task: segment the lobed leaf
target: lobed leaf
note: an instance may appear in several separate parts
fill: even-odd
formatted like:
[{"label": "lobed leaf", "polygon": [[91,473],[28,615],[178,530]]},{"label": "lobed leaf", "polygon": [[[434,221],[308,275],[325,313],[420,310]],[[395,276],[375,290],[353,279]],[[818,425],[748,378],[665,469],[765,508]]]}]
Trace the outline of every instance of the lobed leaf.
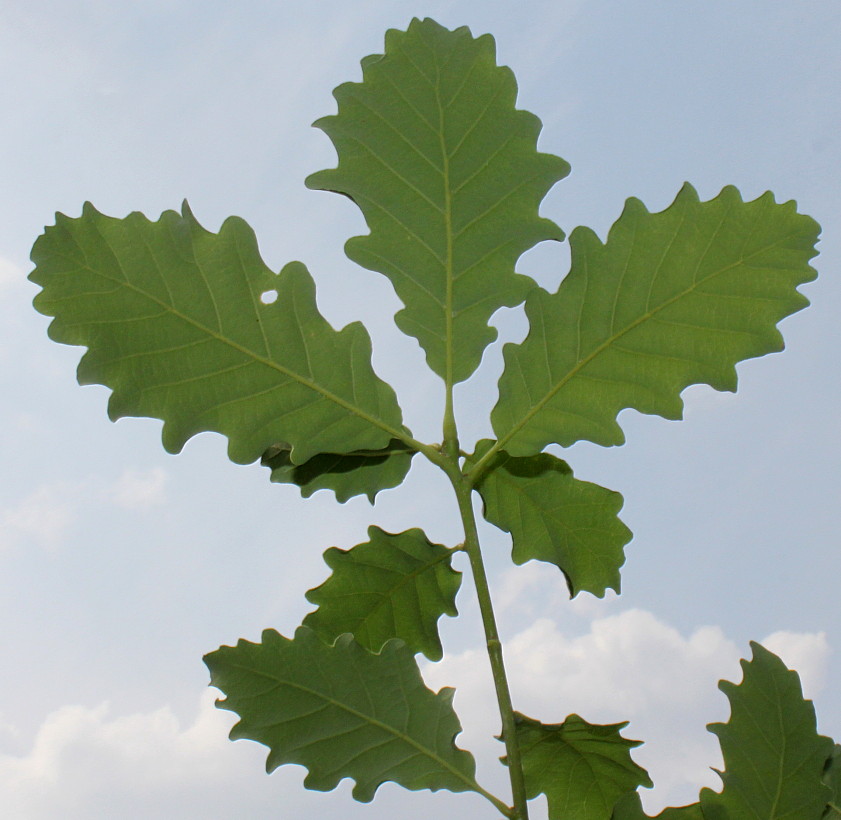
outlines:
[{"label": "lobed leaf", "polygon": [[523,343],[505,345],[505,367],[499,383],[499,400],[492,413],[492,425],[502,448],[517,457],[535,454],[552,442],[567,446],[582,439],[603,445],[621,444],[625,438],[615,418],[624,407],[677,420],[682,414],[681,390],[694,383],[706,383],[718,390],[736,390],[735,363],[784,348],[776,323],[809,303],[795,288],[817,276],[809,263],[820,228],[810,217],[797,214],[794,203],[776,204],[770,192],[751,202],[743,202],[736,188],[727,187],[712,201],[702,202],[687,183],[669,209],[651,214],[640,201],[631,198],[603,244],[591,230],[577,227],[570,237],[571,270],[554,295],[537,288],[525,302],[530,331]]},{"label": "lobed leaf", "polygon": [[308,187],[345,194],[360,207],[371,233],[349,240],[345,251],[355,263],[388,276],[405,307],[394,317],[400,330],[418,339],[431,368],[449,384],[466,379],[477,367],[485,347],[497,337],[487,320],[500,307],[520,304],[535,282],[513,270],[518,257],[541,240],[564,238],[555,224],[538,216],[538,205],[551,186],[570,172],[567,162],[536,150],[541,123],[533,114],[515,109],[517,86],[511,70],[495,65],[495,42],[489,34],[475,39],[465,26],[451,32],[431,20],[414,20],[405,32],[391,30],[386,34],[385,53],[363,59],[363,83],[345,83],[334,91],[339,113],[314,123],[328,135],[338,152],[338,167],[309,176]]},{"label": "lobed leaf", "polygon": [[416,528],[397,534],[390,534],[372,525],[368,530],[369,541],[347,550],[331,548],[324,553],[325,562],[333,571],[329,579],[306,595],[308,601],[318,605],[318,609],[307,615],[303,623],[330,644],[342,633],[351,632],[358,644],[377,653],[388,639],[399,638],[414,652],[421,652],[435,662],[444,657],[436,623],[442,614],[457,616],[455,601],[462,575],[451,567],[452,550],[429,541],[421,530]]},{"label": "lobed leaf", "polygon": [[[31,257],[37,266],[29,278],[44,289],[34,299],[37,310],[55,318],[48,329],[54,341],[89,347],[77,368],[80,384],[98,383],[110,387],[109,417],[147,416],[164,420],[163,442],[168,452],[178,452],[190,437],[202,431],[216,431],[228,437],[230,458],[237,463],[251,463],[278,441],[289,442],[291,460],[298,465],[323,452],[343,453],[386,447],[392,438],[407,439],[394,391],[372,372],[370,336],[359,322],[336,332],[316,309],[314,281],[301,263],[289,263],[277,276],[261,261],[253,232],[243,220],[229,217],[216,235],[201,227],[185,204],[181,215],[168,210],[154,224],[137,212],[121,220],[104,216],[88,203],[77,220],[60,215],[35,243]],[[262,293],[277,292],[274,304],[262,304]]]},{"label": "lobed leaf", "polygon": [[451,704],[454,690],[446,688],[436,694],[425,687],[411,651],[401,641],[389,641],[377,655],[362,648],[347,634],[330,647],[306,627],[299,627],[293,640],[266,629],[259,645],[241,639],[235,647],[224,646],[204,657],[211,674],[211,683],[227,696],[216,704],[241,716],[229,734],[232,739],[252,739],[270,748],[266,766],[268,773],[287,762],[307,767],[306,788],[322,791],[332,790],[344,777],[354,778],[353,798],[368,803],[381,783],[391,780],[408,789],[480,790],[474,779],[475,762],[469,753],[454,746],[454,737],[462,730]]},{"label": "lobed leaf", "polygon": [[532,799],[542,792],[548,798],[549,820],[610,820],[615,805],[622,796],[640,786],[652,787],[652,783],[646,772],[631,759],[630,750],[642,742],[624,739],[619,733],[627,724],[598,725],[590,724],[574,713],[561,724],[546,725],[515,712],[517,723],[517,733],[523,765],[527,798]]},{"label": "lobed leaf", "polygon": [[822,782],[825,764],[832,752],[832,740],[817,734],[815,713],[811,701],[803,699],[799,678],[796,672],[788,670],[780,659],[760,645],[752,642],[753,657],[750,662],[742,660],[743,679],[739,686],[724,680],[718,685],[730,701],[731,715],[727,723],[709,724],[708,729],[719,737],[726,770],[719,773],[724,784],[721,794],[703,788],[700,801],[705,820],[723,820],[739,818],[759,820],[814,820],[820,817],[830,797],[830,788]]},{"label": "lobed leaf", "polygon": [[[477,487],[484,504],[484,518],[512,535],[514,561],[518,564],[534,559],[556,564],[564,573],[572,598],[583,590],[602,598],[607,588],[620,589],[619,569],[625,561],[623,548],[632,538],[631,531],[616,517],[624,502],[620,494],[594,484],[575,479],[567,463],[547,453],[525,458],[515,458],[503,451],[497,453],[489,463]],[[465,461],[468,468],[482,458],[494,444],[489,440],[478,441],[475,453]]]},{"label": "lobed leaf", "polygon": [[334,492],[338,501],[343,503],[353,496],[365,494],[373,505],[377,492],[399,486],[410,469],[412,457],[418,452],[398,439],[392,439],[385,448],[374,450],[358,450],[346,454],[334,453],[318,454],[302,464],[293,464],[289,444],[275,444],[262,455],[261,463],[271,469],[271,482],[295,484],[300,488],[303,497],[307,498],[320,489],[328,489]]}]

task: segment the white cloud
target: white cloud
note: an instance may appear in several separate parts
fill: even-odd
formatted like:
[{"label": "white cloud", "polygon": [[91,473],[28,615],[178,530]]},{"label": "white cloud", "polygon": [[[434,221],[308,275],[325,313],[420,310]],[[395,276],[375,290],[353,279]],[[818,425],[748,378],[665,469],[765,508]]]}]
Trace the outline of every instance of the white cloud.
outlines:
[{"label": "white cloud", "polygon": [[800,677],[805,698],[812,698],[823,689],[825,684],[827,660],[830,650],[825,633],[801,633],[786,631],[777,631],[760,642],[765,648],[779,656],[788,667],[797,671]]},{"label": "white cloud", "polygon": [[[64,706],[47,715],[27,753],[0,753],[0,792],[3,796],[3,816],[15,820],[81,820],[94,817],[117,817],[127,820],[155,817],[201,818],[274,817],[280,804],[289,816],[333,817],[341,805],[344,817],[392,816],[407,798],[397,787],[385,787],[374,809],[352,803],[345,782],[333,797],[304,794],[299,767],[284,767],[269,780],[263,772],[266,749],[256,743],[229,743],[227,733],[236,717],[213,706],[215,690],[204,691],[193,720],[185,723],[169,707],[115,716],[109,706]],[[656,792],[646,794],[645,805],[652,814],[664,806],[694,801],[700,785],[719,786],[717,777],[708,767],[721,764],[716,739],[704,729],[707,721],[727,719],[727,701],[715,686],[720,677],[739,681],[739,649],[716,627],[701,627],[686,637],[645,610],[631,610],[594,620],[584,634],[567,635],[551,619],[540,619],[508,641],[506,656],[517,707],[548,722],[559,722],[572,711],[597,724],[631,719],[624,736],[647,740],[633,755],[658,784]],[[494,698],[484,650],[470,650],[435,664],[423,664],[429,686],[456,685],[455,707],[467,728],[457,743],[478,753],[481,780],[502,792],[504,776],[495,760],[504,749],[492,736],[498,729],[493,707]],[[764,643],[802,666],[813,688],[822,673],[828,651],[824,635],[785,632],[770,636]],[[467,804],[458,797],[413,795],[407,818],[434,814],[444,820],[460,816]],[[4,719],[1,733],[20,748],[21,734]],[[541,818],[539,801],[532,815]]]},{"label": "white cloud", "polygon": [[23,272],[18,266],[14,264],[7,258],[0,256],[0,294],[11,288],[25,281],[25,277]]},{"label": "white cloud", "polygon": [[209,690],[201,698],[196,719],[184,728],[170,708],[164,707],[151,712],[112,717],[107,703],[95,707],[65,706],[48,715],[37,734],[31,751],[24,756],[0,754],[0,791],[4,796],[4,816],[18,820],[45,820],[49,818],[202,816],[198,805],[181,815],[176,796],[194,792],[207,817],[213,816],[214,801],[220,799],[220,793],[242,770],[240,755],[230,753],[227,733],[234,717],[213,707],[214,692]]},{"label": "white cloud", "polygon": [[42,484],[17,503],[0,510],[0,546],[8,546],[17,542],[21,537],[33,539],[42,546],[55,547],[63,538],[67,530],[76,519],[76,512],[73,489],[64,483]]},{"label": "white cloud", "polygon": [[109,482],[105,477],[89,477],[73,483],[67,482],[45,483],[35,488],[16,502],[0,509],[0,548],[9,548],[23,540],[28,540],[48,549],[59,547],[84,506],[108,501],[128,510],[141,510],[163,503],[165,499],[166,472],[159,467],[146,471],[126,469],[116,481]]},{"label": "white cloud", "polygon": [[[655,783],[654,792],[642,791],[645,806],[650,812],[696,800],[700,786],[720,787],[720,781],[709,767],[722,765],[717,739],[705,729],[707,723],[728,718],[729,705],[716,686],[720,679],[741,680],[738,658],[750,652],[739,648],[717,627],[704,626],[685,637],[649,612],[636,609],[593,620],[586,634],[568,635],[551,619],[541,618],[507,642],[505,656],[515,704],[520,711],[549,723],[560,722],[573,711],[593,723],[631,722],[622,735],[646,742],[633,753],[634,759],[647,769]],[[486,741],[499,730],[497,717],[487,705],[494,700],[485,650],[470,650],[424,667],[424,675],[433,688],[451,684],[457,691],[455,706],[466,728],[460,744],[480,751],[482,765],[502,753],[501,744]],[[777,633],[762,643],[800,665],[812,694],[819,685],[828,652],[824,635]]]},{"label": "white cloud", "polygon": [[48,715],[38,732],[30,751],[22,755],[0,754],[0,790],[3,820],[82,820],[118,818],[122,820],[230,820],[287,817],[305,817],[322,820],[339,816],[351,820],[399,816],[408,820],[420,820],[433,814],[441,820],[451,820],[486,809],[481,797],[423,792],[411,794],[390,783],[379,789],[373,806],[352,801],[349,781],[344,781],[333,794],[305,791],[301,783],[305,771],[300,766],[284,766],[267,778],[265,771],[266,747],[250,741],[229,742],[227,735],[236,716],[213,706],[216,690],[208,690],[201,696],[195,720],[185,725],[169,707],[115,717],[106,703],[95,707],[65,706]]},{"label": "white cloud", "polygon": [[144,472],[129,469],[124,472],[117,481],[109,494],[111,498],[117,505],[126,509],[143,509],[163,503],[165,499],[165,494],[164,490],[167,479],[165,471],[161,468],[154,468]]}]

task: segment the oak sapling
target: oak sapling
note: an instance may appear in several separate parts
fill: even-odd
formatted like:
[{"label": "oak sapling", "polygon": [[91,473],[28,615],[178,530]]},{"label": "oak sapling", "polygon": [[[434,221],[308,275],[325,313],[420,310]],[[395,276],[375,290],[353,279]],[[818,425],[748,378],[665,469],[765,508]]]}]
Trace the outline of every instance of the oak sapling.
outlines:
[{"label": "oak sapling", "polygon": [[[290,639],[269,628],[258,643],[242,640],[206,655],[212,684],[225,694],[218,705],[239,715],[230,737],[256,740],[269,748],[267,769],[293,762],[307,767],[306,788],[329,791],[345,777],[354,779],[353,798],[368,802],[385,780],[408,788],[477,792],[505,817],[527,820],[529,799],[545,794],[551,820],[638,820],[645,817],[637,789],[653,785],[630,752],[640,742],[623,737],[624,724],[596,725],[573,713],[562,724],[545,724],[514,711],[477,531],[472,494],[479,493],[487,521],[511,535],[513,561],[547,561],[564,574],[571,596],[618,591],[630,532],[618,517],[623,498],[614,491],[576,479],[568,463],[544,448],[585,440],[609,447],[625,440],[616,416],[625,408],[678,420],[685,387],[698,383],[733,392],[737,362],[783,349],[777,322],[808,304],[796,288],[812,280],[818,224],[768,193],[747,203],[732,186],[704,203],[688,183],[659,214],[630,198],[604,242],[586,227],[571,231],[571,269],[553,294],[514,269],[520,256],[540,241],[565,239],[560,228],[537,211],[547,191],[570,172],[564,159],[536,150],[541,121],[515,107],[517,87],[510,69],[496,65],[494,39],[424,20],[386,34],[384,53],[363,59],[363,80],[336,88],[337,113],[316,122],[336,147],[338,166],[309,176],[309,188],[345,194],[361,209],[370,232],[346,242],[349,259],[388,278],[404,306],[394,317],[399,330],[415,338],[444,386],[441,442],[420,442],[405,425],[395,391],[372,370],[370,336],[358,321],[337,331],[318,313],[313,279],[304,264],[292,261],[277,274],[261,260],[253,231],[233,216],[215,234],[200,226],[186,204],[152,222],[139,213],[112,219],[86,203],[79,219],[59,215],[32,248],[37,309],[50,317],[53,340],[87,348],[78,368],[79,381],[111,387],[109,417],[146,416],[163,420],[163,447],[175,453],[199,431],[227,436],[229,457],[241,464],[262,460],[274,481],[298,485],[304,497],[327,488],[340,502],[399,486],[416,458],[429,459],[449,480],[465,531],[460,544],[436,545],[417,527],[393,534],[372,525],[365,543],[324,553],[331,575],[306,596],[316,607]],[[723,791],[702,790],[698,803],[661,814],[670,820],[841,817],[841,748],[817,733],[813,706],[803,699],[797,675],[757,643],[740,684],[721,684],[732,708],[729,722],[711,726],[724,752]],[[462,728],[452,706],[453,689],[429,690],[414,656],[443,657],[437,619],[454,614],[462,575],[451,566],[454,553],[466,552],[478,599],[498,704],[510,792],[476,782],[473,756],[454,742]],[[504,368],[491,421],[495,437],[466,445],[460,440],[453,388],[473,375],[497,333],[488,323],[496,309],[523,305],[530,329],[524,342],[504,347]]]}]

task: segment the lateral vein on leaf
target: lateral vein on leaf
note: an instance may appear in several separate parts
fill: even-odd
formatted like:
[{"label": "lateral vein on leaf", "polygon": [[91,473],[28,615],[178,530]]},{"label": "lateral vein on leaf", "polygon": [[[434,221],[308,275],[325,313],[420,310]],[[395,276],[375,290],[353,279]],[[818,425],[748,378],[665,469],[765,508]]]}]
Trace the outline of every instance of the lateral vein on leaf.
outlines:
[{"label": "lateral vein on leaf", "polygon": [[[453,189],[453,194],[456,195],[460,193],[462,189],[479,176],[493,167],[492,162],[517,138],[518,134],[512,134],[492,152],[482,164]],[[451,158],[454,157],[456,152],[452,153]]]},{"label": "lateral vein on leaf", "polygon": [[[282,365],[242,345],[186,315],[175,307],[164,302],[154,295],[138,287],[127,280],[121,281],[87,265],[81,266],[90,273],[127,288],[157,304],[166,312],[206,334],[216,341],[228,346],[253,360],[246,363],[195,378],[203,378],[255,363],[265,366],[299,383],[355,415],[419,451],[424,453],[428,448],[422,442],[365,411],[309,379]],[[169,383],[169,386],[189,382],[195,379],[184,379]],[[261,391],[262,394],[280,386],[276,385],[267,391]]]},{"label": "lateral vein on leaf", "polygon": [[[389,569],[380,565],[365,561],[353,561],[358,566],[363,566],[385,572],[390,575],[397,575],[397,582],[390,586],[384,591],[374,591],[373,593],[379,600],[375,605],[359,622],[359,626],[366,627],[372,618],[391,602],[393,594],[413,581],[421,574],[451,558],[450,551],[424,563],[407,574],[402,574],[398,571]],[[353,597],[359,595],[359,592],[353,592],[343,593],[341,597]],[[392,619],[396,624],[396,620],[392,614]],[[410,555],[404,551],[403,555]],[[366,594],[372,594],[369,590]]]},{"label": "lateral vein on leaf", "polygon": [[[437,130],[434,124],[429,122],[421,110],[417,108],[413,102],[404,93],[400,86],[394,82],[390,75],[386,72],[381,77],[391,86],[393,90],[416,115],[421,122],[427,127],[433,136],[437,136]],[[433,166],[438,174],[442,170],[437,166],[431,160],[427,158],[428,163]]]},{"label": "lateral vein on leaf", "polygon": [[252,305],[254,316],[258,326],[264,343],[265,355],[270,358],[273,352],[270,345],[266,332],[264,324],[261,320],[260,309],[262,302],[259,302],[253,289],[249,287],[249,282],[245,274],[246,266],[246,262],[242,254],[239,237],[236,237],[234,244],[236,251],[237,259],[239,263],[239,267],[242,272],[245,287],[250,296],[250,300]]},{"label": "lateral vein on leaf", "polygon": [[[417,278],[410,272],[396,266],[392,259],[385,257],[373,250],[366,248],[365,253],[370,256],[384,263],[384,267],[387,267],[393,271],[399,273],[424,293],[437,305],[444,310],[445,304],[436,293],[432,292],[427,285]],[[445,262],[427,245],[421,242],[431,253],[443,269]],[[422,241],[407,228],[407,232],[420,241]],[[429,333],[436,333],[433,329],[429,328]],[[418,324],[417,320],[412,319]],[[376,203],[377,207],[381,207]]]},{"label": "lateral vein on leaf", "polygon": [[495,202],[476,215],[463,225],[459,229],[455,234],[455,239],[457,239],[471,227],[475,224],[483,219],[521,189],[540,177],[539,173],[532,176],[521,180],[512,188],[503,195]]},{"label": "lateral vein on leaf", "polygon": [[[345,139],[356,144],[365,149],[369,153],[371,157],[377,161],[407,188],[414,192],[434,209],[442,214],[441,206],[433,200],[413,183],[407,179],[385,160],[382,155],[358,138],[347,135],[345,135]],[[425,156],[413,148],[421,157]],[[440,174],[440,169],[434,169]],[[379,206],[387,213],[386,209]],[[395,221],[400,221],[395,218]]]},{"label": "lateral vein on leaf", "polygon": [[699,280],[695,278],[693,284],[666,300],[657,307],[648,311],[621,330],[608,337],[585,357],[581,359],[541,398],[533,403],[532,408],[499,439],[466,475],[472,482],[482,472],[490,459],[498,452],[537,415],[554,396],[587,365],[617,341],[676,302],[697,290],[702,285],[742,265],[746,259],[751,259],[779,246],[790,239],[793,233],[779,238],[754,252],[711,273]]},{"label": "lateral vein on leaf", "polygon": [[[442,174],[442,169],[435,164],[428,156],[415,145],[377,110],[360,97],[356,97],[356,102],[372,114],[395,135],[414,153],[421,158],[438,174]],[[375,149],[360,140],[345,134],[345,138],[353,139],[361,145],[365,146],[375,158],[380,159],[385,166],[397,177],[435,207],[440,210],[439,206],[431,200],[419,189],[385,162]]]},{"label": "lateral vein on leaf", "polygon": [[[450,150],[448,156],[450,160],[456,157],[465,142],[482,121],[487,113],[496,102],[504,89],[500,86],[488,100],[481,112],[473,118],[473,121],[465,131],[454,146]],[[464,81],[459,87],[449,102],[445,104],[445,108],[450,108],[456,98],[466,86],[470,75],[477,66],[475,60]],[[483,167],[487,167],[491,159],[496,155],[492,154],[485,162]],[[505,141],[504,145],[506,145],[514,138],[514,134]],[[454,193],[460,190],[456,189]]]},{"label": "lateral vein on leaf", "polygon": [[684,207],[680,216],[680,221],[666,247],[650,279],[648,292],[646,297],[645,306],[646,310],[650,310],[651,298],[657,280],[661,273],[664,263],[676,241],[685,224],[688,209]]},{"label": "lateral vein on leaf", "polygon": [[[421,754],[433,760],[470,787],[474,792],[482,789],[475,780],[466,775],[432,750],[418,742],[401,730],[382,721],[372,715],[366,714],[330,696],[323,692],[301,684],[290,681],[268,672],[239,664],[231,661],[230,666],[248,674],[266,678],[274,682],[273,689],[286,686],[323,700],[328,704],[378,728],[413,747]],[[370,692],[368,687],[362,686],[365,692],[370,701]]]}]

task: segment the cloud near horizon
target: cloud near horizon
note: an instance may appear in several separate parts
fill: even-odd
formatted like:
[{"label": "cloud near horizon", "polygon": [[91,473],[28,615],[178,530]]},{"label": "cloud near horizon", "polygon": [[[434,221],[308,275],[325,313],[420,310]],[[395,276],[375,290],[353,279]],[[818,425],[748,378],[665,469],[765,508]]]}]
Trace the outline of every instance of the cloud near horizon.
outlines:
[{"label": "cloud near horizon", "polygon": [[[267,783],[263,770],[266,749],[255,743],[230,743],[226,738],[235,716],[214,708],[215,689],[202,692],[193,722],[181,722],[170,707],[116,716],[107,703],[89,707],[69,704],[45,716],[29,751],[23,754],[0,753],[0,788],[8,815],[16,820],[42,820],[116,816],[126,819],[164,816],[177,805],[179,818],[271,817],[280,795],[286,807],[302,796],[301,770],[296,768],[289,778],[278,773]],[[721,764],[716,739],[704,729],[707,722],[728,719],[727,701],[715,686],[721,677],[739,682],[739,648],[716,626],[701,627],[686,637],[648,611],[634,609],[592,620],[584,634],[568,635],[550,618],[540,618],[507,642],[506,653],[515,702],[524,713],[555,723],[574,711],[596,724],[631,720],[623,735],[647,741],[632,754],[648,770],[657,785],[654,793],[643,791],[647,810],[694,801],[701,786],[720,787],[717,776],[708,768]],[[456,686],[455,707],[466,729],[456,742],[477,754],[480,780],[493,782],[501,777],[496,760],[503,748],[492,737],[498,730],[485,651],[479,648],[446,657],[440,664],[421,663],[428,685],[435,690],[445,685]],[[800,670],[807,696],[813,696],[822,684],[829,648],[824,634],[778,632],[762,642]],[[465,805],[455,798],[437,797],[445,818]],[[2,734],[20,744],[20,734],[5,718]],[[336,804],[313,796],[329,817]],[[352,802],[345,793],[333,798]]]},{"label": "cloud near horizon", "polygon": [[[705,729],[709,722],[729,719],[729,705],[717,686],[719,680],[741,681],[739,658],[750,655],[748,648],[741,649],[716,626],[702,626],[686,637],[648,611],[633,609],[592,620],[586,633],[570,636],[552,619],[540,618],[506,642],[505,655],[514,701],[519,711],[548,723],[561,723],[569,713],[577,713],[592,723],[630,722],[622,736],[646,742],[632,752],[635,760],[648,770],[655,784],[654,791],[640,790],[646,810],[656,812],[667,806],[694,802],[702,785],[720,789],[720,780],[709,767],[721,767],[722,762],[717,739]],[[423,666],[424,676],[433,688],[448,685],[456,687],[455,707],[465,728],[458,744],[477,751],[481,770],[503,753],[501,745],[487,740],[499,731],[494,710],[487,707],[494,697],[484,649],[472,649]],[[824,634],[778,632],[761,642],[800,673],[806,697],[813,697],[823,686],[829,647]]]}]

